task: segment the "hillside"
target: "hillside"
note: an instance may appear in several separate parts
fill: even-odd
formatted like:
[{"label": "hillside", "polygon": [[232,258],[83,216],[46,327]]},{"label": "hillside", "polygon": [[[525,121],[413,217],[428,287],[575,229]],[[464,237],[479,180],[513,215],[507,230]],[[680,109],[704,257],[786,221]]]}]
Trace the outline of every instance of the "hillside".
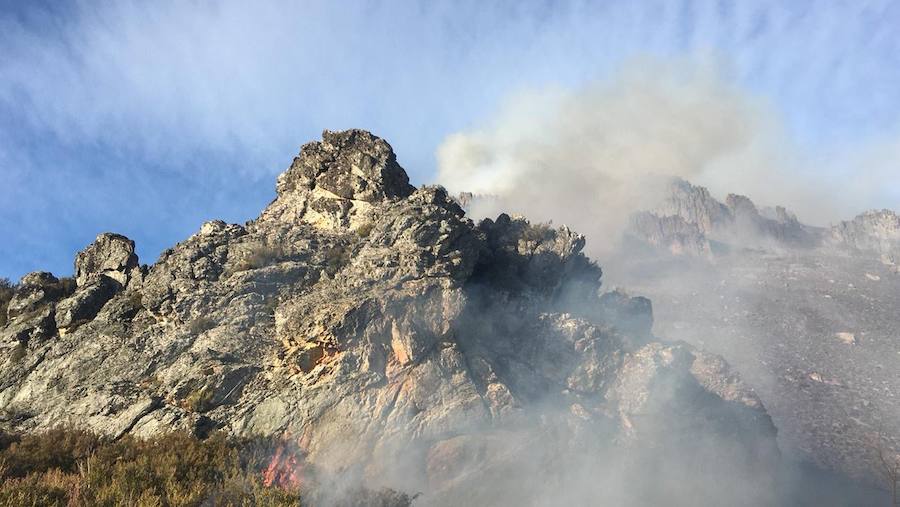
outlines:
[{"label": "hillside", "polygon": [[555,229],[504,215],[475,224],[441,187],[412,188],[390,145],[365,131],[324,132],[322,141],[307,143],[278,180],[275,199],[256,219],[242,225],[211,221],[149,265],[140,264],[131,239],[106,232],[76,256],[74,283],[43,272],[26,275],[14,290],[0,334],[4,363],[0,372],[0,405],[4,430],[32,433],[65,424],[112,437],[149,437],[183,429],[201,438],[216,429],[237,437],[283,437],[295,443],[303,471],[340,488],[359,483],[421,493],[425,504],[554,504],[602,499],[616,504],[755,504],[771,501],[779,460],[775,427],[759,398],[721,358],[683,343],[656,339],[650,300],[602,290],[600,268],[581,252],[586,239],[564,227]]}]

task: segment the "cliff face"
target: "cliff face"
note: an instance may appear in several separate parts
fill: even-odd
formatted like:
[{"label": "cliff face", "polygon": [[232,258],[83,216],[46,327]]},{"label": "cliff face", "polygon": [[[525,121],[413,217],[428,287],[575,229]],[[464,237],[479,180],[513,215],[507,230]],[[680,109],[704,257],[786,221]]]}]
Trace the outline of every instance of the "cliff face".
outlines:
[{"label": "cliff face", "polygon": [[857,250],[875,253],[880,255],[884,263],[894,266],[900,261],[900,216],[890,210],[872,210],[859,215],[852,220],[842,222],[832,227],[829,238],[835,243]]},{"label": "cliff face", "polygon": [[530,472],[535,463],[558,463],[577,455],[597,460],[631,448],[654,449],[701,463],[709,450],[695,444],[696,438],[726,441],[729,454],[754,471],[769,467],[777,457],[774,426],[755,394],[718,358],[681,343],[661,343],[652,335],[650,301],[616,292],[600,294],[601,270],[581,253],[585,238],[563,227],[555,229],[502,215],[475,225],[441,187],[412,188],[389,145],[366,131],[324,132],[322,141],[306,144],[287,171],[278,178],[277,197],[257,219],[242,225],[208,221],[196,234],[163,253],[153,266],[139,266],[130,239],[105,233],[76,257],[76,287],[65,287],[48,272],[26,275],[9,306],[9,321],[0,331],[5,362],[0,374],[0,399],[4,427],[34,431],[62,424],[81,426],[115,436],[129,432],[144,436],[184,427],[202,435],[215,427],[238,435],[283,435],[297,441],[308,464],[323,474],[340,473],[406,489],[430,491],[436,500],[465,491],[474,502],[511,488],[486,480]]},{"label": "cliff face", "polygon": [[743,195],[729,194],[724,203],[715,199],[706,188],[693,185],[683,180],[675,178],[670,183],[664,199],[655,209],[639,212],[633,216],[626,233],[628,239],[640,241],[657,249],[677,255],[708,257],[721,253],[743,249],[790,250],[808,250],[826,244],[826,230],[800,223],[794,215],[781,206],[771,209],[760,210],[750,199]]}]

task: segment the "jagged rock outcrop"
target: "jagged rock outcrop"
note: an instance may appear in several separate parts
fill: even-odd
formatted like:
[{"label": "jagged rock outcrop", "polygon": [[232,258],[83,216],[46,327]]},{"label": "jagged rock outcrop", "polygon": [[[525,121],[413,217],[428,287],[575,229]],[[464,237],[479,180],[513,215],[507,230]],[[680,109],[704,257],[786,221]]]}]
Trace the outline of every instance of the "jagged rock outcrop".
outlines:
[{"label": "jagged rock outcrop", "polygon": [[711,258],[716,254],[748,248],[779,249],[811,249],[822,244],[824,231],[800,223],[794,215],[781,206],[771,210],[761,210],[746,196],[729,193],[724,204],[715,199],[706,188],[693,185],[683,180],[676,178],[671,181],[665,200],[654,210],[636,212],[631,218],[626,231],[626,238],[648,244],[654,248],[676,255]]},{"label": "jagged rock outcrop", "polygon": [[[619,292],[601,294],[601,269],[583,255],[584,238],[564,227],[556,229],[504,215],[475,225],[442,187],[412,188],[389,145],[366,131],[324,132],[322,141],[307,144],[278,181],[276,198],[257,219],[242,226],[215,221],[167,251],[150,268],[139,268],[131,241],[117,235],[103,235],[76,258],[77,290],[71,295],[54,292],[52,275],[28,275],[10,306],[10,322],[0,332],[7,359],[0,375],[0,401],[5,426],[29,431],[69,423],[113,435],[129,432],[144,435],[186,427],[202,434],[214,427],[239,435],[282,434],[296,440],[312,469],[382,482],[403,489],[433,492],[435,501],[485,478],[531,459],[537,441],[546,460],[567,459],[575,450],[621,448],[669,442],[667,427],[679,427],[679,440],[697,426],[731,442],[742,466],[765,471],[777,456],[774,426],[754,393],[719,359],[682,344],[662,344],[651,334],[652,314],[649,301]],[[503,449],[490,459],[466,461],[476,449]],[[21,338],[31,318],[47,325],[30,328],[39,341]],[[678,452],[701,460],[703,451],[682,445]],[[472,501],[484,503],[491,493],[483,492]]]},{"label": "jagged rock outcrop", "polygon": [[732,210],[714,198],[706,188],[692,185],[686,181],[676,178],[671,181],[668,194],[656,211],[659,216],[680,216],[686,223],[695,224],[703,234],[708,235],[732,222],[734,218]]},{"label": "jagged rock outcrop", "polygon": [[627,234],[660,250],[668,252],[674,255],[687,255],[699,257],[710,257],[713,250],[712,244],[697,224],[688,222],[682,217],[677,215],[669,216],[659,216],[650,212],[639,212],[631,215]]},{"label": "jagged rock outcrop", "polygon": [[890,210],[874,210],[860,214],[852,220],[839,223],[831,228],[831,240],[840,245],[853,249],[875,253],[881,256],[886,264],[896,264],[900,258],[900,216]]},{"label": "jagged rock outcrop", "polygon": [[122,286],[126,286],[132,277],[139,272],[138,258],[135,252],[135,246],[133,241],[119,234],[104,233],[99,235],[91,245],[77,255],[75,261],[75,278],[78,286],[86,285],[99,276],[106,276],[116,281]]},{"label": "jagged rock outcrop", "polygon": [[415,189],[410,185],[405,171],[400,167],[390,146],[384,141],[363,130],[349,130],[342,132],[324,132],[323,140],[305,144],[289,169],[279,176],[276,189],[278,197],[262,214],[261,220],[298,219],[324,229],[356,228],[367,223],[374,204],[409,196]]}]

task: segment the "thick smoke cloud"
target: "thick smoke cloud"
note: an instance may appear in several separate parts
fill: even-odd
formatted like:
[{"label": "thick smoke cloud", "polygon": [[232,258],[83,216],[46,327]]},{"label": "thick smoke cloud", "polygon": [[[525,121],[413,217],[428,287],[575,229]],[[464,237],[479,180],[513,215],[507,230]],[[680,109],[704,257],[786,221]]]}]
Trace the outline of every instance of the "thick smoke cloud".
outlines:
[{"label": "thick smoke cloud", "polygon": [[787,205],[809,224],[822,225],[851,217],[866,208],[890,205],[890,196],[883,193],[883,177],[889,170],[884,162],[897,143],[870,143],[827,162],[803,153],[789,140],[782,122],[767,103],[725,80],[717,65],[665,64],[655,60],[642,60],[625,67],[614,79],[575,89],[546,89],[522,93],[510,99],[486,127],[450,135],[438,149],[439,181],[454,192],[472,192],[485,197],[473,200],[472,215],[489,217],[505,210],[533,218],[564,223],[589,236],[589,249],[595,254],[611,249],[632,212],[653,208],[661,198],[667,176],[677,176],[705,186],[721,198],[732,192],[748,195],[760,205]]}]

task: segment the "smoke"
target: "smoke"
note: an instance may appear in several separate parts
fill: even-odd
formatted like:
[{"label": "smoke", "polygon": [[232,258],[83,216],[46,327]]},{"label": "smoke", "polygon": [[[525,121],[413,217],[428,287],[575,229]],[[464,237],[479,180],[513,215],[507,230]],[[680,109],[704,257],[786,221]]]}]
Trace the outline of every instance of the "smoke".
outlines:
[{"label": "smoke", "polygon": [[[588,250],[596,256],[612,249],[632,212],[654,208],[662,199],[667,176],[676,176],[707,187],[719,197],[731,192],[748,195],[762,206],[785,204],[810,224],[823,225],[847,218],[869,207],[888,201],[882,177],[889,173],[883,154],[895,152],[897,143],[875,142],[827,162],[808,155],[791,142],[781,119],[767,103],[726,80],[722,65],[678,61],[668,64],[652,59],[633,61],[611,80],[595,82],[579,89],[548,89],[524,91],[511,98],[485,127],[449,135],[438,149],[439,182],[453,192],[471,192],[482,198],[473,199],[471,215],[487,218],[505,210],[539,220],[561,222],[588,236]],[[858,167],[869,167],[862,179]]]},{"label": "smoke", "polygon": [[[797,420],[787,419],[782,405],[797,393],[784,393],[784,365],[772,358],[789,356],[778,344],[792,339],[799,348],[803,330],[785,329],[770,337],[765,334],[774,328],[759,322],[784,311],[778,322],[802,322],[809,316],[803,302],[817,299],[795,294],[788,304],[781,300],[780,273],[757,272],[759,259],[748,255],[733,271],[713,269],[704,262],[656,260],[629,264],[635,252],[619,250],[619,240],[632,212],[655,208],[665,196],[668,176],[676,176],[707,187],[720,199],[727,193],[745,194],[761,206],[787,205],[803,222],[824,226],[873,207],[896,207],[897,194],[886,188],[893,184],[900,137],[886,131],[881,137],[814,154],[793,140],[784,121],[768,103],[729,81],[725,69],[713,63],[668,63],[648,59],[633,62],[612,78],[579,88],[549,88],[524,91],[510,98],[491,120],[479,128],[450,135],[438,149],[439,181],[452,192],[473,192],[468,214],[476,218],[493,217],[502,212],[526,215],[531,220],[564,223],[587,236],[587,252],[601,260],[610,278],[651,297],[658,311],[656,331],[666,338],[679,339],[722,354],[760,390],[788,429],[782,439],[789,453],[777,475],[779,503],[790,504],[799,497],[813,504],[809,493],[829,484],[834,498],[871,494],[841,477],[791,462],[809,457],[797,452]],[[668,470],[683,470],[690,461],[650,454],[646,461]],[[853,448],[852,436],[813,442],[813,446]],[[749,476],[734,475],[709,481],[714,484],[746,484]],[[584,467],[593,476],[611,474],[605,463],[599,468]],[[728,448],[719,442],[710,446],[715,454]],[[659,504],[662,497],[633,504]],[[631,468],[622,479],[636,481]],[[846,406],[846,401],[834,397],[834,406]],[[678,485],[691,484],[681,478],[669,482]],[[657,478],[665,484],[669,477],[664,473]],[[832,414],[827,421],[842,420]]]}]

